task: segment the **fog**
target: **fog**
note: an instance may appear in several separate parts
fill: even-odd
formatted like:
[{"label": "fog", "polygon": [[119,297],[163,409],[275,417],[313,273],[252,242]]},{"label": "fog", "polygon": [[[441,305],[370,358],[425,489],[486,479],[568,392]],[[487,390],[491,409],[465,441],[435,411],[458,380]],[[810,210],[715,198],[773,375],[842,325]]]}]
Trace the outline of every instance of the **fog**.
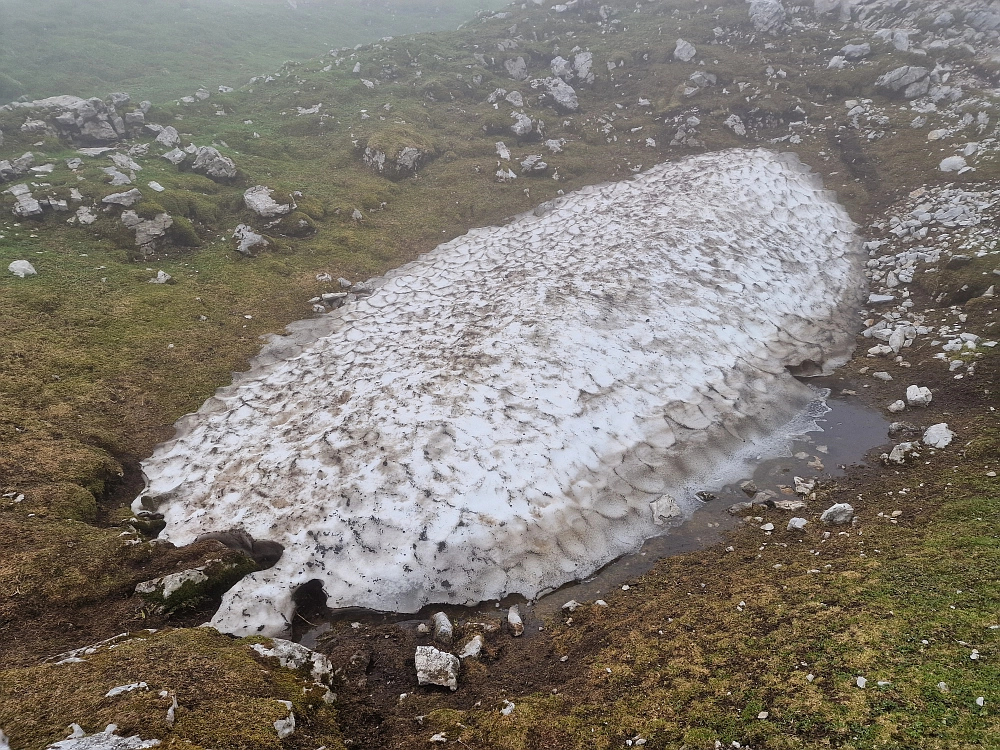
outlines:
[{"label": "fog", "polygon": [[352,46],[389,36],[426,31],[452,30],[473,17],[477,9],[504,5],[500,0],[385,0],[361,3],[348,0],[89,0],[0,0],[0,102],[23,96],[34,98],[62,94],[103,96],[114,90],[126,90],[137,96],[157,100],[182,96],[201,86],[239,85],[254,74],[268,72],[284,61],[314,58],[334,47]]}]

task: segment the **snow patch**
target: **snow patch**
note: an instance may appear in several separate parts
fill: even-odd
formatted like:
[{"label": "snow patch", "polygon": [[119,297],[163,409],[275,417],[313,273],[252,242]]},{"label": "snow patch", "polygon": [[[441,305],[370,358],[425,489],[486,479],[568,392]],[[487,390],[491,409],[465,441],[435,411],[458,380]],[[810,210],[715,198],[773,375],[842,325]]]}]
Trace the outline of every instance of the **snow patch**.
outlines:
[{"label": "snow patch", "polygon": [[742,447],[771,436],[814,397],[785,367],[827,368],[846,359],[853,341],[852,314],[862,302],[861,247],[846,213],[794,155],[736,149],[664,164],[625,182],[589,187],[554,201],[543,215],[525,214],[507,226],[476,229],[372,283],[374,292],[320,318],[300,322],[267,345],[250,370],[177,424],[177,435],[143,464],[148,488],[133,507],[160,510],[168,524],[161,538],[184,545],[206,532],[237,528],[286,548],[275,567],[247,576],[228,592],[211,625],[229,633],[281,635],[292,617],[295,589],[317,579],[332,606],[412,612],[431,602],[472,603],[516,593],[531,597],[591,572],[661,531],[676,504],[683,518],[698,504],[689,490]]}]

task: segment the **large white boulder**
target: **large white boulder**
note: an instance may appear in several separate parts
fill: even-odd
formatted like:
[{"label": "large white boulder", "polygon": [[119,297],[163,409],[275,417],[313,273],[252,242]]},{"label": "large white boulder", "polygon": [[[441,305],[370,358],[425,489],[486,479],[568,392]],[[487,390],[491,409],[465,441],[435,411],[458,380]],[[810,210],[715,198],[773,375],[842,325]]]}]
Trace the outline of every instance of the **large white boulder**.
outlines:
[{"label": "large white boulder", "polygon": [[458,689],[458,677],[461,666],[459,658],[449,653],[441,651],[431,646],[417,646],[415,656],[415,663],[419,685],[433,685],[447,687],[454,691]]}]

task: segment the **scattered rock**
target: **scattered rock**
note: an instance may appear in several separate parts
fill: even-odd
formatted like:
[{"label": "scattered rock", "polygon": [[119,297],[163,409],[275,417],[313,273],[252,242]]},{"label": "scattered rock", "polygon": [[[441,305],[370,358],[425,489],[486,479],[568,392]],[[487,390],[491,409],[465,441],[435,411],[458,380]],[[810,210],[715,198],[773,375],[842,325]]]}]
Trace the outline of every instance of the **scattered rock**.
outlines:
[{"label": "scattered rock", "polygon": [[126,192],[108,195],[102,199],[102,203],[110,205],[119,205],[125,207],[130,207],[139,202],[143,198],[141,193],[138,189],[134,188]]},{"label": "scattered rock", "polygon": [[443,611],[432,614],[433,634],[434,640],[449,647],[452,643],[454,634],[453,626],[449,618]]},{"label": "scattered rock", "polygon": [[534,123],[530,117],[522,113],[513,113],[513,117],[515,121],[510,129],[517,137],[525,137],[533,132],[534,128]]},{"label": "scattered rock", "polygon": [[39,201],[34,198],[27,185],[23,184],[13,186],[6,191],[15,198],[15,204],[13,210],[14,215],[23,218],[28,218],[41,215],[43,211],[42,207]]},{"label": "scattered rock", "polygon": [[859,44],[848,44],[840,50],[840,54],[848,61],[857,61],[870,56],[872,52],[870,44],[865,43]]},{"label": "scattered rock", "polygon": [[787,531],[794,532],[800,532],[805,530],[808,520],[800,517],[794,517],[787,523]]},{"label": "scattered rock", "polygon": [[744,122],[737,114],[730,114],[724,122],[724,125],[734,132],[737,135],[742,137],[746,136],[747,132]]},{"label": "scattered rock", "polygon": [[902,442],[893,447],[889,453],[882,454],[881,459],[887,465],[903,465],[914,458],[919,458],[919,444],[914,442]]},{"label": "scattered rock", "polygon": [[876,87],[888,90],[893,93],[901,93],[904,98],[911,99],[924,95],[931,89],[930,72],[927,68],[916,66],[901,66],[879,77],[875,83]]},{"label": "scattered rock", "polygon": [[283,740],[294,733],[296,724],[294,714],[292,711],[293,705],[290,701],[280,700],[276,701],[284,705],[289,711],[288,717],[274,721],[273,724],[279,740]]},{"label": "scattered rock", "polygon": [[760,32],[776,35],[783,25],[786,17],[786,12],[780,0],[750,0],[749,15],[755,29]]},{"label": "scattered rock", "polygon": [[579,108],[578,98],[575,89],[560,78],[551,77],[543,79],[536,79],[531,82],[531,88],[536,89],[542,88],[546,91],[545,98],[553,104],[557,110],[565,112],[576,112]]},{"label": "scattered rock", "polygon": [[656,500],[650,502],[650,507],[654,524],[659,525],[663,525],[672,519],[680,517],[682,513],[681,507],[675,498],[666,493]]},{"label": "scattered rock", "polygon": [[850,504],[844,503],[839,503],[832,506],[822,513],[819,520],[826,525],[846,525],[851,523],[854,518],[854,508]]},{"label": "scattered rock", "polygon": [[524,624],[519,612],[519,607],[515,605],[508,610],[508,625],[512,636],[517,637],[523,634],[524,630]]},{"label": "scattered rock", "polygon": [[138,736],[123,737],[114,733],[119,729],[116,725],[111,724],[102,732],[88,735],[77,725],[73,725],[73,732],[69,738],[49,745],[47,750],[144,750],[158,746],[162,743],[157,739],[143,740]]},{"label": "scattered rock", "polygon": [[31,263],[25,260],[16,260],[9,264],[8,269],[9,272],[22,279],[28,276],[37,275],[37,272]]},{"label": "scattered rock", "polygon": [[695,46],[683,39],[678,38],[676,42],[673,57],[682,62],[690,62],[697,54],[697,50]]},{"label": "scattered rock", "polygon": [[930,404],[933,398],[930,388],[911,385],[906,389],[906,401],[909,406],[926,406]]},{"label": "scattered rock", "polygon": [[485,646],[485,641],[483,635],[476,634],[465,643],[458,655],[460,659],[473,658],[477,658],[481,655],[482,651]]},{"label": "scattered rock", "polygon": [[947,423],[938,423],[927,428],[921,440],[923,444],[933,448],[940,449],[946,448],[953,440],[956,434],[950,430]]},{"label": "scattered rock", "polygon": [[187,154],[179,148],[174,148],[174,149],[162,155],[162,157],[176,166],[183,162],[187,158]]},{"label": "scattered rock", "polygon": [[[167,231],[174,223],[173,219],[169,214],[163,213],[158,214],[151,219],[142,219],[135,211],[127,210],[121,215],[121,221],[128,229],[133,230],[136,234],[135,242],[138,247],[147,252],[152,250],[158,241],[164,237]],[[166,281],[157,281],[154,283],[166,283]],[[171,280],[168,275],[167,281]]]},{"label": "scattered rock", "polygon": [[458,657],[429,646],[416,646],[415,663],[419,685],[433,685],[447,687],[454,691],[458,689],[458,674],[461,666]]},{"label": "scattered rock", "polygon": [[309,671],[311,678],[316,683],[327,684],[334,672],[334,668],[329,658],[300,644],[278,638],[271,638],[271,647],[258,643],[252,645],[251,648],[263,657],[277,659],[281,667]]},{"label": "scattered rock", "polygon": [[965,158],[961,156],[956,155],[954,156],[947,157],[940,162],[939,167],[940,171],[945,172],[955,172],[964,169],[967,165]]},{"label": "scattered rock", "polygon": [[[155,141],[160,144],[167,147],[175,147],[179,145],[181,141],[178,131],[172,126],[168,126],[160,128],[158,126],[154,129],[158,130]],[[154,130],[153,126],[146,124],[147,129]]]},{"label": "scattered rock", "polygon": [[254,232],[251,227],[244,224],[240,224],[235,229],[232,237],[238,241],[237,251],[243,255],[251,257],[255,254],[254,250],[259,250],[269,246],[269,242],[261,235]]},{"label": "scattered rock", "polygon": [[153,284],[166,284],[172,281],[172,276],[161,270],[158,270],[156,278],[150,279],[148,283]]},{"label": "scattered rock", "polygon": [[527,80],[528,76],[527,66],[523,56],[517,58],[504,61],[504,67],[511,79],[518,81],[522,81]]},{"label": "scattered rock", "polygon": [[279,204],[271,197],[274,191],[264,185],[257,185],[246,190],[244,194],[244,202],[247,208],[262,218],[272,218],[290,213],[293,207],[289,204]]},{"label": "scattered rock", "polygon": [[191,168],[195,172],[200,173],[216,181],[228,181],[234,179],[237,175],[237,167],[230,157],[223,156],[215,147],[201,147],[197,151],[195,160]]},{"label": "scattered rock", "polygon": [[816,481],[815,479],[807,480],[797,476],[793,478],[796,493],[800,495],[808,495],[815,489]]}]

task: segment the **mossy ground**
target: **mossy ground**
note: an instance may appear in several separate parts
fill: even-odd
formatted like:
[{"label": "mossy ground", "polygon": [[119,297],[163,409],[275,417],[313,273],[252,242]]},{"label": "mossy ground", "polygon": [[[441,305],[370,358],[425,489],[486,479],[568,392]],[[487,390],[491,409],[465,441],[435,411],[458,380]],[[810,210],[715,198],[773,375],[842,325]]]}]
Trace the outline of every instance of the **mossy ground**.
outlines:
[{"label": "mossy ground", "polygon": [[[326,689],[312,683],[308,675],[280,667],[255,653],[250,646],[265,639],[233,639],[204,627],[154,632],[137,631],[128,639],[105,647],[75,663],[50,663],[4,672],[0,687],[0,720],[21,747],[40,747],[67,737],[66,716],[79,716],[78,722],[87,733],[100,732],[109,724],[116,724],[120,735],[163,738],[164,746],[194,748],[235,747],[256,750],[283,748],[343,748],[334,710],[323,698]],[[290,709],[279,701],[291,702],[297,729],[285,742],[279,740],[273,723],[286,718]],[[144,682],[148,686],[113,697],[105,697],[112,688]],[[175,697],[178,704],[172,724],[168,720],[168,712]]]},{"label": "mossy ground", "polygon": [[[874,61],[832,74],[825,62],[846,41],[827,25],[771,40],[750,39],[744,3],[727,3],[714,13],[680,2],[615,7],[622,23],[602,34],[589,17],[520,11],[518,49],[498,53],[513,20],[483,20],[459,32],[404,37],[342,56],[283,66],[277,77],[195,105],[159,105],[149,117],[234,158],[242,174],[225,186],[151,157],[137,182],[158,181],[166,188],[143,209],[182,217],[176,242],[148,260],[137,260],[132,238],[103,213],[92,229],[70,228],[61,213],[36,221],[0,221],[0,268],[21,257],[36,264],[38,277],[0,276],[0,490],[26,498],[0,504],[3,538],[16,540],[0,560],[0,659],[25,669],[0,673],[0,687],[34,682],[48,690],[56,667],[31,666],[43,657],[158,620],[131,594],[136,582],[199,563],[210,552],[124,544],[116,526],[142,485],[137,462],[257,352],[263,337],[310,313],[309,298],[331,289],[316,274],[362,280],[395,267],[474,226],[498,223],[558,194],[701,150],[753,145],[792,149],[817,169],[859,223],[919,185],[944,180],[935,165],[971,132],[930,144],[906,104],[879,96],[872,85],[879,73],[915,59],[879,46]],[[587,606],[540,636],[506,644],[482,667],[467,669],[462,690],[453,698],[415,688],[411,638],[397,629],[339,633],[331,645],[345,666],[343,728],[361,746],[424,746],[434,731],[476,747],[622,747],[639,736],[654,748],[700,747],[719,739],[767,747],[991,747],[997,745],[996,598],[996,483],[983,475],[996,464],[995,394],[975,385],[996,379],[995,358],[980,364],[978,379],[957,385],[923,361],[912,372],[943,392],[933,407],[971,443],[915,469],[857,471],[828,492],[861,508],[864,533],[822,541],[819,528],[793,538],[743,529],[728,556],[715,549],[666,561],[601,610]],[[40,747],[68,722],[116,715],[90,684],[96,675],[81,668],[71,700],[46,703],[41,688],[0,706],[0,724],[10,735],[33,721],[43,729],[14,738],[14,748]],[[501,72],[503,58],[525,56],[533,75],[545,75],[555,46],[593,50],[598,80],[579,88],[581,112],[558,114]],[[237,222],[255,221],[241,205],[242,189],[264,183],[281,195],[294,193],[307,226],[267,228],[275,247],[253,260],[236,255],[229,234]],[[3,114],[4,158],[29,150],[60,167],[45,179],[59,196],[77,186],[91,201],[115,191],[89,158],[78,179],[60,165],[74,150],[52,138],[20,133],[17,118]],[[440,155],[410,178],[395,181],[373,174],[361,159],[365,143],[396,138],[404,127]],[[239,689],[222,696],[225,669],[212,667],[207,678],[191,669],[185,679],[221,696],[196,730],[169,736],[219,748],[268,746],[263,735],[210,734],[226,700],[239,708]],[[185,630],[167,651],[140,647],[122,684],[160,673],[190,636],[204,664],[226,662],[229,640]],[[509,111],[484,102],[496,87],[522,91],[530,116],[545,120],[546,139],[566,139],[561,154],[549,154],[538,136],[520,141],[509,131]],[[544,152],[549,172],[498,184],[496,141],[504,140],[517,157]],[[884,136],[870,141],[847,120],[845,99],[868,97],[889,119]],[[719,84],[688,100],[677,87],[699,68],[718,74]],[[976,267],[937,278],[922,294],[956,293]],[[698,116],[698,147],[669,145],[680,121]],[[998,163],[985,156],[972,174],[946,177],[957,183],[997,179]],[[701,50],[692,64],[672,62],[673,41],[682,35]],[[733,111],[750,123],[750,138],[740,138],[722,124]],[[732,30],[724,44],[712,44],[717,25]],[[875,514],[898,509],[905,513],[895,525]],[[504,697],[517,704],[510,717],[497,712]],[[147,283],[162,268],[176,283]],[[984,94],[976,106],[995,114],[993,100]],[[255,683],[267,701],[283,692]],[[860,674],[870,681],[863,691],[851,682]],[[138,727],[140,712],[118,722]],[[297,115],[321,102],[319,114]]]}]

